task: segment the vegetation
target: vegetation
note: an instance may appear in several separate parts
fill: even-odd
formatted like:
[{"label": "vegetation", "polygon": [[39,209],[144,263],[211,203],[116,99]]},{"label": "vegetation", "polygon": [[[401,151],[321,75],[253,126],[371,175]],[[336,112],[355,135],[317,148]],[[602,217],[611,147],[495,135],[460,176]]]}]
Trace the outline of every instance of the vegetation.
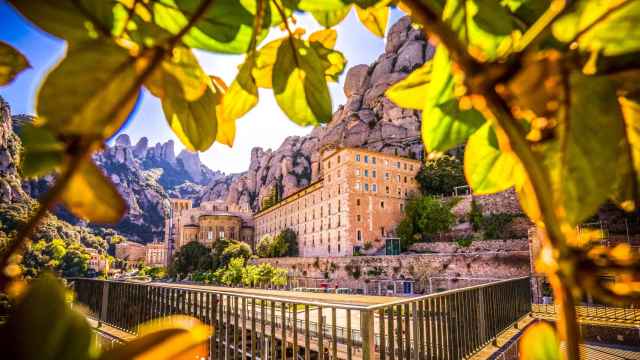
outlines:
[{"label": "vegetation", "polygon": [[238,241],[225,239],[221,239],[216,241],[212,249],[197,241],[193,241],[183,246],[175,253],[168,271],[169,276],[181,278],[191,275],[194,279],[211,280],[210,274],[227,267],[232,259],[249,259],[252,255],[250,247],[246,244]]},{"label": "vegetation", "polygon": [[139,269],[137,276],[148,276],[154,280],[158,280],[166,278],[168,274],[167,275],[167,270],[163,267],[152,267],[144,266]]},{"label": "vegetation", "polygon": [[[465,178],[476,194],[488,194],[515,187],[524,211],[542,230],[542,267],[548,275],[558,307],[557,338],[549,325],[531,326],[523,337],[523,359],[550,358],[580,359],[579,338],[574,302],[587,292],[604,302],[629,302],[640,297],[640,287],[630,274],[638,271],[640,259],[625,244],[612,249],[578,246],[576,226],[589,217],[609,198],[628,212],[636,208],[640,197],[639,125],[640,101],[638,82],[640,38],[636,24],[640,9],[639,1],[540,0],[496,1],[453,0],[351,1],[246,1],[230,3],[212,0],[139,2],[10,0],[15,9],[47,33],[66,40],[68,51],[39,88],[37,103],[38,121],[22,130],[25,158],[21,168],[25,177],[57,172],[56,182],[21,229],[8,242],[0,260],[0,287],[5,291],[21,280],[17,263],[27,241],[51,207],[60,202],[81,219],[115,224],[126,208],[117,191],[92,162],[91,155],[120,128],[133,109],[142,87],[161,100],[164,114],[176,135],[189,150],[206,150],[215,141],[232,145],[236,120],[258,103],[258,88],[271,88],[278,105],[289,118],[303,126],[329,122],[332,108],[327,82],[336,80],[344,68],[345,58],[335,49],[336,33],[332,28],[305,35],[303,30],[291,29],[295,12],[308,12],[326,28],[340,23],[352,7],[372,33],[383,35],[390,5],[397,3],[429,37],[439,39],[434,58],[386,91],[386,96],[402,107],[423,111],[422,136],[427,152],[444,152],[466,141],[464,168]],[[34,283],[1,329],[4,352],[10,358],[40,358],[39,353],[61,358],[89,359],[89,329],[80,315],[65,305],[62,288],[49,278]],[[235,80],[228,88],[216,77],[203,72],[192,52],[192,48],[221,53],[247,54]],[[184,340],[178,343],[169,336],[154,344],[156,359],[174,357],[176,345],[192,347],[207,338],[207,331],[182,330],[175,330]],[[18,50],[0,42],[3,57],[0,85],[8,84],[30,64]],[[272,26],[285,28],[287,35],[260,46]],[[130,356],[145,355],[151,346],[136,347],[129,345]],[[609,284],[597,280],[605,273],[617,280]],[[34,347],[21,339],[40,341]],[[175,345],[170,349],[162,349],[163,342]],[[52,332],[49,323],[62,324]]]},{"label": "vegetation", "polygon": [[432,160],[428,160],[416,175],[416,179],[420,187],[422,194],[427,195],[444,195],[448,196],[454,193],[454,187],[466,185],[464,175],[462,162],[453,156],[444,155]]},{"label": "vegetation", "polygon": [[247,264],[244,258],[235,258],[230,261],[228,266],[224,269],[220,269],[214,273],[214,278],[220,283],[229,286],[237,286],[242,285],[250,287],[265,287],[270,285],[278,287],[285,286],[288,280],[288,270],[281,268],[276,268],[266,262],[258,265],[251,264]]},{"label": "vegetation", "polygon": [[428,240],[430,236],[450,229],[454,222],[454,217],[449,206],[435,198],[430,196],[423,196],[415,198],[409,200],[405,207],[405,216],[398,226],[396,231],[400,239],[401,247],[403,251],[407,250],[411,244]]},{"label": "vegetation", "polygon": [[259,257],[263,258],[286,257],[298,256],[299,252],[298,247],[297,234],[291,229],[287,228],[282,231],[274,238],[266,235],[260,239],[256,247],[256,253]]}]

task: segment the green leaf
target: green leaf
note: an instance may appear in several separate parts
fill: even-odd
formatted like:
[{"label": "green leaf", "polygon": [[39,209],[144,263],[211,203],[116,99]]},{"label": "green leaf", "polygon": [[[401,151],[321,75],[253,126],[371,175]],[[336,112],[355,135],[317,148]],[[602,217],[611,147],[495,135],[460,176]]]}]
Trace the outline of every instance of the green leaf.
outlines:
[{"label": "green leaf", "polygon": [[273,88],[277,103],[290,119],[302,126],[313,125],[328,122],[331,117],[332,106],[328,86],[324,75],[325,71],[322,61],[315,48],[303,41],[290,37],[288,41],[283,41],[278,48],[276,61],[273,67],[272,78]]},{"label": "green leaf", "polygon": [[37,110],[39,123],[45,123],[51,128],[63,134],[88,135],[107,138],[120,128],[134,106],[140,87],[138,80],[139,74],[149,65],[147,59],[135,59],[124,49],[110,42],[97,40],[78,44],[70,49],[67,56],[47,77],[38,94]]},{"label": "green leaf", "polygon": [[5,42],[0,41],[0,86],[9,84],[21,72],[30,66],[26,58],[21,53]]},{"label": "green leaf", "polygon": [[625,132],[624,123],[616,95],[615,83],[606,77],[586,76],[573,72],[568,79],[570,98],[567,102],[570,106],[567,120],[560,119],[557,135],[561,152],[557,170],[553,170],[557,198],[562,200],[567,219],[572,225],[576,225],[594,214],[612,193],[615,183],[611,176],[617,172],[619,154],[623,152],[623,141]]},{"label": "green leaf", "polygon": [[551,0],[503,0],[502,5],[508,8],[511,12],[515,14],[517,18],[523,21],[527,25],[531,25],[550,7]]},{"label": "green leaf", "polygon": [[552,27],[553,34],[558,40],[568,43],[577,42],[580,50],[586,52],[596,52],[608,56],[620,55],[640,50],[640,28],[638,24],[640,20],[640,2],[633,0],[620,0],[602,1],[580,0],[572,4],[571,11],[556,21]]},{"label": "green leaf", "polygon": [[622,150],[618,159],[617,169],[618,173],[615,177],[617,180],[614,192],[614,200],[624,209],[628,211],[633,211],[639,207],[640,197],[640,102],[638,97],[626,96],[628,97],[620,97],[619,101],[625,124],[624,140],[622,143]]},{"label": "green leaf", "polygon": [[335,26],[342,22],[349,13],[351,9],[351,6],[344,6],[334,10],[328,10],[324,11],[320,10],[312,11],[311,13],[314,18],[321,25],[327,28]]},{"label": "green leaf", "polygon": [[[183,43],[190,47],[221,53],[233,53],[238,54],[246,52],[251,42],[257,1],[213,1],[193,27],[188,31],[182,39]],[[198,0],[158,0],[153,3],[154,22],[174,35],[181,32],[187,25],[192,17],[197,13],[202,1]],[[270,11],[267,11],[258,38],[259,42],[266,37],[271,22]]]},{"label": "green leaf", "polygon": [[203,151],[208,149],[216,139],[218,127],[218,108],[222,101],[223,95],[215,89],[209,80],[207,89],[201,97],[192,101],[188,101],[181,96],[181,90],[178,84],[174,82],[168,82],[165,91],[166,96],[162,98],[162,105],[165,116],[171,128],[188,150],[195,151]]},{"label": "green leaf", "polygon": [[24,157],[21,163],[21,168],[23,176],[29,178],[41,176],[57,169],[63,163],[65,147],[48,128],[38,127],[28,124],[21,128],[19,133],[24,151]]},{"label": "green leaf", "polygon": [[115,187],[111,182],[93,162],[89,160],[85,160],[73,174],[61,197],[61,199],[66,208],[79,217],[93,222],[114,224],[118,222],[126,210],[126,204]]},{"label": "green leaf", "polygon": [[202,96],[208,87],[209,78],[200,65],[191,50],[185,47],[180,46],[172,49],[171,56],[167,57],[162,61],[161,66],[156,69],[146,81],[145,85],[153,95],[163,99],[166,95],[164,90],[169,86],[167,82],[174,84],[176,81],[179,86],[179,93],[185,100],[190,101],[196,100]]},{"label": "green leaf", "polygon": [[426,100],[425,95],[428,91],[431,78],[432,63],[429,61],[411,73],[404,79],[393,85],[385,91],[385,96],[395,103],[396,105],[404,108],[420,110],[424,108]]},{"label": "green leaf", "polygon": [[234,121],[245,115],[249,111],[258,104],[258,90],[256,82],[252,74],[255,62],[255,56],[250,54],[240,68],[239,72],[226,93],[223,101],[224,117],[229,120],[233,119]]},{"label": "green leaf", "polygon": [[501,151],[496,133],[490,123],[487,122],[476,132],[470,137],[465,148],[464,167],[464,172],[468,183],[473,190],[473,194],[490,194],[502,191],[516,185],[517,180],[521,179],[521,170],[519,162],[513,153]]},{"label": "green leaf", "polygon": [[342,73],[346,64],[346,59],[343,54],[338,51],[332,49],[335,45],[337,33],[332,29],[326,29],[313,33],[309,38],[310,46],[314,49],[321,61],[321,65],[324,70],[326,80],[332,82],[337,82],[340,74]]},{"label": "green leaf", "polygon": [[366,9],[355,5],[356,13],[360,21],[370,32],[379,37],[384,37],[387,25],[389,14],[388,1],[382,1],[377,4]]},{"label": "green leaf", "polygon": [[463,142],[482,125],[485,121],[482,115],[474,109],[466,110],[461,110],[454,94],[454,80],[452,72],[452,64],[447,51],[444,47],[438,47],[433,60],[432,75],[427,94],[425,94],[426,102],[422,114],[422,137],[428,152],[437,151],[443,152]]},{"label": "green leaf", "polygon": [[532,325],[526,329],[521,339],[518,348],[521,349],[520,360],[560,360],[560,346],[554,329],[547,321],[541,321]]},{"label": "green leaf", "polygon": [[255,65],[252,71],[252,74],[256,82],[256,85],[261,88],[272,88],[272,75],[273,67],[276,61],[278,50],[283,41],[286,41],[286,37],[281,39],[273,40],[261,48],[258,52],[255,59]]},{"label": "green leaf", "polygon": [[35,360],[79,359],[88,359],[91,339],[91,330],[84,316],[73,310],[65,300],[65,290],[59,280],[46,273],[31,284],[26,293],[13,310],[6,323],[0,326],[0,346],[2,350],[3,358],[10,359]]},{"label": "green leaf", "polygon": [[459,38],[468,46],[473,55],[482,59],[489,60],[494,60],[504,54],[504,49],[508,49],[511,42],[511,34],[514,28],[513,20],[505,8],[500,5],[500,3],[494,0],[451,0],[446,3],[443,13],[443,18],[452,28],[457,33]]},{"label": "green leaf", "polygon": [[117,27],[113,12],[116,1],[76,0],[10,0],[11,4],[30,21],[45,31],[73,43],[101,37],[108,37],[112,35]]}]

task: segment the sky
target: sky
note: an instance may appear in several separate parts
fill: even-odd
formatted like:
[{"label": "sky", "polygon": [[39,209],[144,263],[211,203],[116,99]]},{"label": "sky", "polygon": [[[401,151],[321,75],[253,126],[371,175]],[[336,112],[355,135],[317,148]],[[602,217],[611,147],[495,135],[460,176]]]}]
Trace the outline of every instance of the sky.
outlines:
[{"label": "sky", "polygon": [[[64,41],[40,30],[25,19],[3,0],[0,0],[0,18],[2,22],[0,30],[0,40],[8,43],[22,52],[31,64],[31,68],[24,71],[8,86],[0,87],[0,94],[11,106],[13,114],[35,114],[35,100],[38,89],[50,69],[56,65],[65,54],[66,46]],[[236,138],[233,148],[216,143],[207,151],[200,153],[201,161],[212,169],[230,173],[246,171],[249,166],[251,149],[257,146],[276,149],[287,136],[308,134],[312,129],[298,126],[286,117],[276,103],[271,90],[260,89],[258,105],[237,122]],[[359,22],[353,9],[348,16],[336,29],[338,33],[336,48],[343,52],[348,62],[338,83],[329,83],[334,110],[345,101],[342,85],[348,68],[360,64],[371,64],[384,50],[384,41],[368,32]],[[173,133],[165,120],[159,100],[144,90],[142,96],[130,120],[120,133],[127,133],[134,144],[143,136],[148,138],[150,144],[174,140],[177,155],[184,147]],[[237,72],[237,66],[243,62],[243,55],[221,55],[196,50],[196,55],[201,65],[207,73],[221,77],[227,84],[231,83]],[[305,28],[309,33],[322,29],[309,14],[297,14],[296,19],[299,26]],[[388,27],[404,14],[395,8],[391,12]],[[274,28],[264,42],[284,36],[283,32]]]}]

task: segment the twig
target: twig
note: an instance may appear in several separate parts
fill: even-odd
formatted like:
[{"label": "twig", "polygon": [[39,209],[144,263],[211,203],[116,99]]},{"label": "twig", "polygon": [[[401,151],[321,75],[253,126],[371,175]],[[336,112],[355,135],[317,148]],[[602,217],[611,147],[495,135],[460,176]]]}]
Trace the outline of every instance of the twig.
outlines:
[{"label": "twig", "polygon": [[282,19],[285,26],[285,28],[289,35],[288,40],[292,49],[292,51],[295,63],[296,63],[296,67],[300,67],[300,60],[299,60],[294,41],[293,33],[290,28],[287,19],[286,15],[284,11],[281,7],[277,0],[273,0],[273,2],[279,13]]}]

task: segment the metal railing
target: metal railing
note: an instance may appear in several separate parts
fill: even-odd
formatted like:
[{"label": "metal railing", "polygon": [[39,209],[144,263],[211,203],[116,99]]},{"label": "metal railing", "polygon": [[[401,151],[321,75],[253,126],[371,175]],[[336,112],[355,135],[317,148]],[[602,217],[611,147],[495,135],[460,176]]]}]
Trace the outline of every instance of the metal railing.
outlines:
[{"label": "metal railing", "polygon": [[98,321],[134,334],[138,325],[150,320],[173,314],[184,314],[193,316],[214,327],[215,331],[209,344],[210,359],[252,358],[267,359],[421,359],[458,359],[467,358],[494,340],[504,330],[531,311],[530,279],[525,277],[393,301],[388,298],[354,298],[348,295],[331,295],[331,301],[302,300],[298,292],[289,297],[264,295],[264,291],[254,295],[244,290],[197,287],[181,287],[177,285],[135,283],[89,279],[71,279],[79,303],[84,304]]}]

